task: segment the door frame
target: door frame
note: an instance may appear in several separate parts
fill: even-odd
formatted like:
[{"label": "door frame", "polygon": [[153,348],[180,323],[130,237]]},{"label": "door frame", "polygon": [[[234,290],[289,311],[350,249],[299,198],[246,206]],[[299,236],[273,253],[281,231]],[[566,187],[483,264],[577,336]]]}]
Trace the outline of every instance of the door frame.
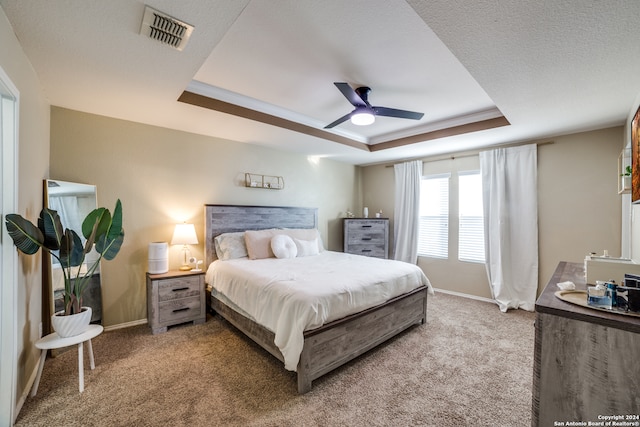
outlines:
[{"label": "door frame", "polygon": [[[3,189],[0,201],[0,216],[2,220],[0,238],[0,423],[4,424],[4,420],[9,420],[12,426],[16,418],[17,357],[17,311],[18,257],[12,241],[4,225],[4,217],[6,212],[16,212],[18,207],[17,199],[18,191],[18,159],[19,103],[20,97],[19,92],[4,70],[0,66],[0,135],[0,183]],[[4,125],[8,120],[13,124],[9,129]]]}]

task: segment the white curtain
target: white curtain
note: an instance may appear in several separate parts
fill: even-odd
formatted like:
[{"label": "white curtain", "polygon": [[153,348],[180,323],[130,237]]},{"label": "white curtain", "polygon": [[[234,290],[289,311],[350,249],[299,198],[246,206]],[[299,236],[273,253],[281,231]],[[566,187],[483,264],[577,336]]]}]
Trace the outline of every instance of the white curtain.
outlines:
[{"label": "white curtain", "polygon": [[485,251],[487,272],[493,297],[503,313],[512,308],[521,308],[533,312],[538,282],[538,229],[537,206],[537,146],[534,144],[509,148],[500,148],[479,153],[483,188]]},{"label": "white curtain", "polygon": [[49,197],[49,208],[57,211],[64,228],[68,228],[77,232],[80,237],[84,240],[82,236],[82,223],[84,219],[80,217],[80,210],[77,196],[73,195],[70,196],[66,195],[57,196],[51,195]]},{"label": "white curtain", "polygon": [[417,263],[418,231],[419,231],[420,184],[422,176],[422,162],[419,160],[394,165],[395,181],[394,235],[394,259],[415,264]]}]

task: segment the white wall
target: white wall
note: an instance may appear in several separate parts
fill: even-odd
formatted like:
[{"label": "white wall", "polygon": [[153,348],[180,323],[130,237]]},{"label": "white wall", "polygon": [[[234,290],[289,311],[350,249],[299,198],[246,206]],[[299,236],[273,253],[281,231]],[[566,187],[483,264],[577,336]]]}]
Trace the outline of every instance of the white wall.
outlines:
[{"label": "white wall", "polygon": [[[19,91],[19,101],[20,105],[19,118],[18,179],[18,213],[35,222],[42,207],[43,180],[48,174],[49,150],[49,106],[41,90],[38,78],[15,36],[4,12],[0,8],[0,65]],[[17,318],[17,383],[16,394],[19,408],[28,391],[29,381],[37,364],[39,352],[33,344],[39,337],[39,327],[41,319],[41,258],[39,254],[35,256],[20,255],[17,289],[17,303],[15,307]],[[0,424],[4,424],[7,420],[0,420]]]}]

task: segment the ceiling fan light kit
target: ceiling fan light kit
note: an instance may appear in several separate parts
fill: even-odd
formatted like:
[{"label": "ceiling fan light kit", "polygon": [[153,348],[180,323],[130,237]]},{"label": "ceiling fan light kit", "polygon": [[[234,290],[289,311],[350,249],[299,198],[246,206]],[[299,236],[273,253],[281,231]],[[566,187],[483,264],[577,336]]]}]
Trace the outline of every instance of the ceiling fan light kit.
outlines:
[{"label": "ceiling fan light kit", "polygon": [[371,90],[369,87],[359,87],[354,90],[348,83],[338,82],[334,82],[334,84],[355,108],[353,111],[345,115],[326,126],[325,129],[332,128],[350,119],[353,124],[362,126],[372,124],[375,120],[375,116],[383,116],[408,119],[419,120],[425,115],[421,113],[378,106],[371,106],[368,100],[368,95]]},{"label": "ceiling fan light kit", "polygon": [[354,125],[363,126],[369,125],[375,122],[375,116],[371,113],[367,111],[354,112],[351,116],[351,121]]}]

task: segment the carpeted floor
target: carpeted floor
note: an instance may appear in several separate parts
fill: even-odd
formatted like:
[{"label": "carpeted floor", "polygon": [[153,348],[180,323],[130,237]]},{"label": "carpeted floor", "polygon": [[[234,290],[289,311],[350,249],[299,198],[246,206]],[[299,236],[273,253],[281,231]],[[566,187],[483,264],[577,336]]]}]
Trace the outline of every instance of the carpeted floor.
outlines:
[{"label": "carpeted floor", "polygon": [[37,397],[28,397],[18,417],[16,426],[397,426],[529,426],[531,422],[531,397],[534,327],[534,314],[522,311],[503,313],[493,304],[438,293],[428,301],[428,323],[417,326],[314,382],[312,391],[304,395],[297,395],[295,374],[284,370],[282,363],[255,345],[218,316],[208,318],[204,325],[178,326],[161,335],[152,335],[146,325],[104,333],[93,340],[96,368],[91,372],[85,359],[85,392],[78,394],[77,351],[68,351],[46,361]]}]

